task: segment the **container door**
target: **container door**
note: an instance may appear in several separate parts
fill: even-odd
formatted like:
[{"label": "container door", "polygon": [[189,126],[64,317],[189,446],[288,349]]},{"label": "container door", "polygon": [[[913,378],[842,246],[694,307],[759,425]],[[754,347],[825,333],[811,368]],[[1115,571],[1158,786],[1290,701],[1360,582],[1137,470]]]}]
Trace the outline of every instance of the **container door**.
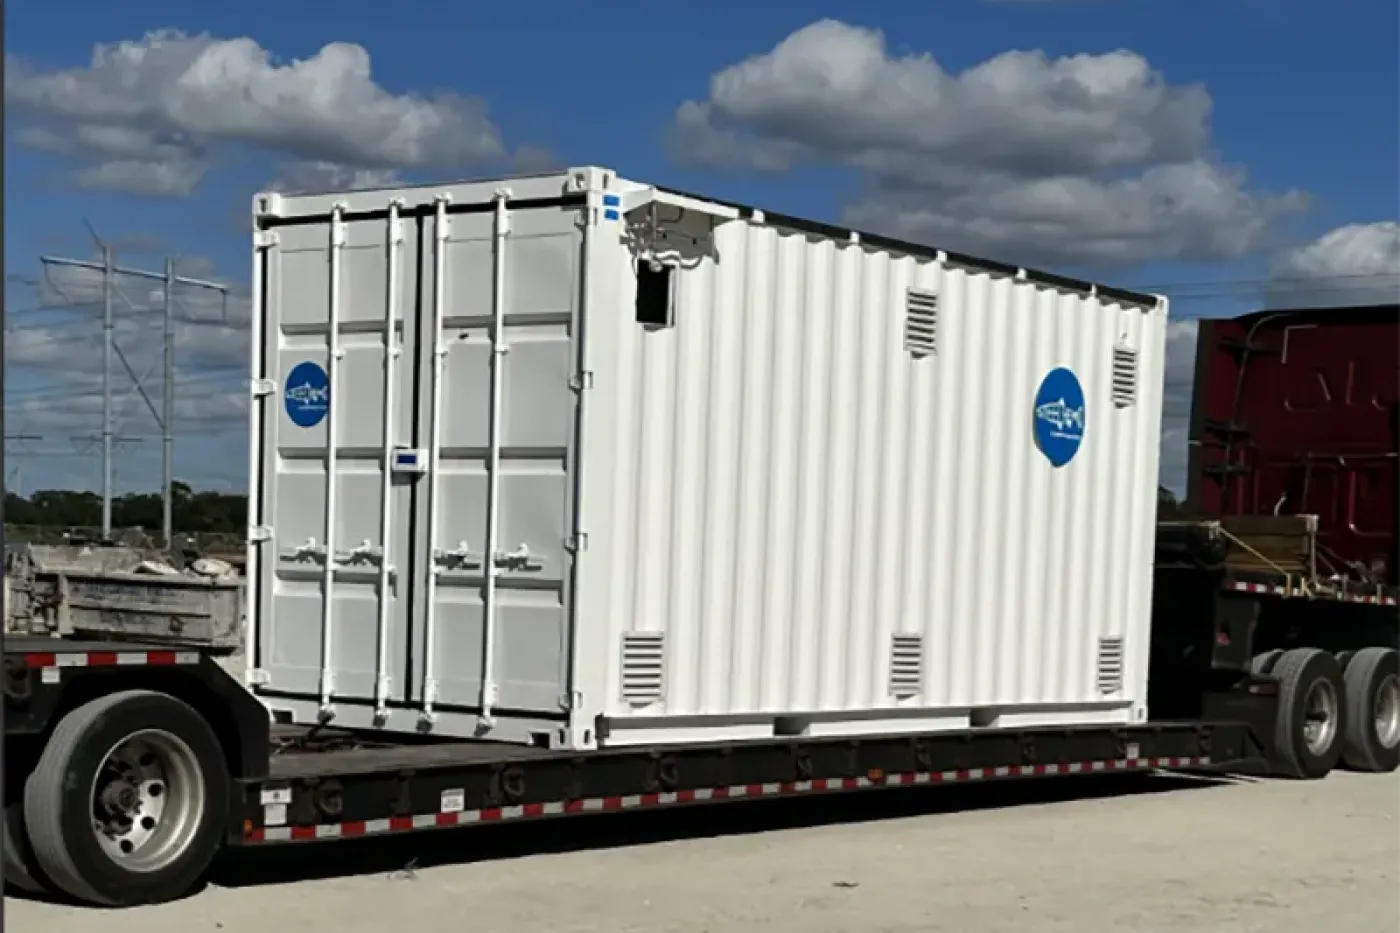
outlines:
[{"label": "container door", "polygon": [[397,449],[409,446],[412,428],[412,367],[403,365],[402,345],[413,338],[410,313],[414,300],[416,231],[393,210],[389,216],[346,222],[336,213],[327,224],[292,225],[276,229],[277,245],[266,261],[269,324],[262,336],[268,362],[268,397],[263,402],[263,501],[271,535],[261,551],[260,648],[272,691],[321,700],[322,716],[333,716],[338,701],[389,703],[406,698],[408,619],[405,569],[411,544],[412,488],[407,479],[384,471]]},{"label": "container door", "polygon": [[579,275],[580,240],[576,211],[553,208],[448,214],[442,206],[424,229],[434,229],[434,245],[426,264],[419,416],[430,468],[421,505],[422,606],[415,645],[419,703],[427,710],[489,710],[494,713],[557,714],[568,687],[566,589],[570,566],[568,457],[578,401],[571,384],[575,351],[571,333]]}]

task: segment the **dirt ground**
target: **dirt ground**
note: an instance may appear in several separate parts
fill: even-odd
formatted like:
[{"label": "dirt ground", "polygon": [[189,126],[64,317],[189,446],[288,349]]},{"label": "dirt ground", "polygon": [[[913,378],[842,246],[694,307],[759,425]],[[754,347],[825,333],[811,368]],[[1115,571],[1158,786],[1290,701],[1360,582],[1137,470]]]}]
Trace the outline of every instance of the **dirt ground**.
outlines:
[{"label": "dirt ground", "polygon": [[6,927],[20,933],[282,933],[384,933],[411,924],[412,933],[537,930],[612,933],[725,933],[755,929],[769,933],[882,933],[886,931],[1101,933],[1124,931],[1392,933],[1400,930],[1400,777],[1336,774],[1321,782],[1218,783],[1165,777],[1055,780],[976,788],[944,788],[619,816],[438,834],[431,841],[403,839],[230,859],[219,866],[212,886],[180,903],[116,913],[6,898]]}]

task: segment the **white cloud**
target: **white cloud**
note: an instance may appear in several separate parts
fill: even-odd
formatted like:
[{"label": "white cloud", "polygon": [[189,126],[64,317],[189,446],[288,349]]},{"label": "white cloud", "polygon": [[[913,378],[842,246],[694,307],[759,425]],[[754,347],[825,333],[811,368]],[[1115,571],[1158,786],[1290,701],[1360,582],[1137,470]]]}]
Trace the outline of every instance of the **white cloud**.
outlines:
[{"label": "white cloud", "polygon": [[1211,97],[1200,85],[1172,85],[1140,55],[1125,50],[1052,59],[1040,51],[1008,51],[956,75],[944,70],[930,54],[891,56],[880,32],[826,19],[798,30],[767,52],[727,67],[712,77],[708,99],[681,104],[671,131],[676,158],[695,166],[779,172],[807,165],[837,165],[857,171],[862,191],[846,213],[850,223],[946,246],[1023,261],[1125,265],[1151,259],[1213,260],[1235,257],[1262,245],[1273,221],[1304,206],[1303,194],[1251,192],[1243,171],[1215,161],[1210,140]]},{"label": "white cloud", "polygon": [[1266,302],[1273,307],[1334,307],[1399,302],[1400,298],[1400,223],[1385,221],[1366,224],[1350,224],[1332,230],[1312,242],[1284,253],[1274,264],[1272,281],[1266,291]]},{"label": "white cloud", "polygon": [[397,169],[362,168],[326,161],[294,161],[283,164],[279,177],[266,186],[267,190],[294,192],[310,192],[369,189],[400,184],[403,180]]},{"label": "white cloud", "polygon": [[196,163],[178,160],[152,161],[127,159],[104,161],[78,169],[72,176],[74,184],[81,188],[129,194],[147,197],[183,197],[191,193],[203,176],[203,168]]},{"label": "white cloud", "polygon": [[380,172],[406,168],[456,169],[507,160],[509,154],[481,99],[447,91],[428,95],[392,92],[374,81],[368,50],[351,43],[329,43],[309,58],[282,62],[250,38],[223,39],[162,29],[137,40],[98,44],[87,66],[51,70],[7,54],[5,104],[28,119],[16,137],[22,145],[78,158],[80,183],[145,194],[182,195],[194,187],[220,154],[245,146],[288,156],[301,163],[342,166],[348,171]]}]

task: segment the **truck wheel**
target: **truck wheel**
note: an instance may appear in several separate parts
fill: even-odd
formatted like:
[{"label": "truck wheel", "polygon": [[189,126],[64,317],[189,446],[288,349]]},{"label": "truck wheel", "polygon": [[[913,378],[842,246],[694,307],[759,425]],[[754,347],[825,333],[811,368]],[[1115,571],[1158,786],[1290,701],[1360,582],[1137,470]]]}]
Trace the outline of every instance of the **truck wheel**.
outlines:
[{"label": "truck wheel", "polygon": [[226,762],[217,738],[208,723],[188,705],[166,694],[135,690],[106,695],[73,710],[58,723],[25,787],[24,818],[37,864],[56,887],[79,900],[109,906],[155,903],[179,898],[196,885],[215,855],[224,833],[230,786]]},{"label": "truck wheel", "polygon": [[1370,647],[1355,652],[1345,671],[1347,723],[1342,761],[1351,769],[1370,772],[1390,772],[1400,767],[1400,655],[1393,649]]},{"label": "truck wheel", "polygon": [[1288,650],[1278,659],[1271,673],[1278,681],[1278,709],[1275,731],[1275,769],[1283,776],[1305,779],[1319,779],[1336,767],[1341,756],[1346,725],[1345,689],[1341,672],[1333,656],[1314,647]]},{"label": "truck wheel", "polygon": [[0,829],[0,844],[3,848],[3,880],[9,886],[24,893],[37,895],[46,893],[45,885],[36,878],[37,870],[34,862],[32,849],[25,831],[22,803],[14,803],[5,807],[3,813],[3,825]]},{"label": "truck wheel", "polygon": [[1250,669],[1252,673],[1262,675],[1271,673],[1278,660],[1285,652],[1281,649],[1273,649],[1254,656],[1250,662]]}]

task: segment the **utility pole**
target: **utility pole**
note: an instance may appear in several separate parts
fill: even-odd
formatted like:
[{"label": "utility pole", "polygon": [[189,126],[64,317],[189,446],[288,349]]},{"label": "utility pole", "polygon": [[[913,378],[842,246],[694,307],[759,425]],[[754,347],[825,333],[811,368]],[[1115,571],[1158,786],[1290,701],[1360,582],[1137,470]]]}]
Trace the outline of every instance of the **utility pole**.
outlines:
[{"label": "utility pole", "polygon": [[[118,354],[162,431],[162,530],[164,547],[173,545],[173,456],[175,405],[175,361],[174,356],[175,286],[180,285],[218,292],[226,303],[230,287],[216,282],[175,275],[173,258],[167,258],[163,272],[117,266],[113,262],[111,248],[99,240],[102,262],[56,257],[40,257],[43,264],[96,271],[102,273],[103,330],[102,427],[102,536],[110,539],[113,490],[113,447],[117,441],[113,414],[112,361],[113,353]],[[130,308],[132,303],[114,289],[114,279],[117,275],[163,283],[163,393],[161,411],[157,413],[138,377],[115,342],[114,297],[120,297]]]},{"label": "utility pole", "polygon": [[103,542],[111,539],[112,510],[113,426],[112,371],[111,367],[114,332],[112,297],[112,259],[110,247],[102,244],[102,260],[103,332],[102,411],[102,492],[101,535]]},{"label": "utility pole", "polygon": [[175,278],[173,258],[167,257],[165,264],[165,283],[163,293],[164,336],[163,345],[162,448],[162,544],[168,550],[173,547],[173,439],[175,399],[174,394],[174,297],[173,293]]}]

